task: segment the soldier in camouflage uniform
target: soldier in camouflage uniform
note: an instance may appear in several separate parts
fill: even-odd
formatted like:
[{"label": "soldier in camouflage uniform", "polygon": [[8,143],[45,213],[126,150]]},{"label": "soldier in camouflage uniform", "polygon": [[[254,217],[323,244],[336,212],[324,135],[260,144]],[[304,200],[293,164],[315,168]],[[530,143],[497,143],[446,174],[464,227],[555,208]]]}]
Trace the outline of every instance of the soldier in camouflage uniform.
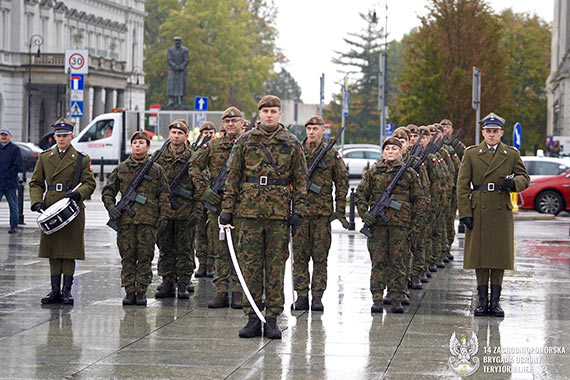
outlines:
[{"label": "soldier in camouflage uniform", "polygon": [[[188,290],[194,291],[191,280],[195,267],[193,244],[194,240],[194,227],[201,219],[201,206],[196,197],[193,183],[187,171],[181,179],[176,187],[170,189],[170,203],[172,211],[164,233],[160,234],[157,241],[160,252],[158,263],[158,274],[163,277],[163,284],[154,296],[158,298],[174,298],[176,285],[178,298],[186,299],[190,297]],[[164,170],[168,184],[177,176],[186,163],[191,160],[193,151],[188,141],[189,127],[184,119],[176,119],[169,126],[169,135],[170,142],[168,147],[156,161]]]},{"label": "soldier in camouflage uniform", "polygon": [[368,239],[368,247],[372,264],[370,287],[373,299],[372,313],[382,312],[382,294],[386,286],[391,290],[392,298],[392,313],[404,313],[401,301],[406,288],[406,264],[410,251],[410,240],[413,240],[412,232],[418,231],[423,221],[418,215],[425,206],[425,197],[423,196],[418,174],[412,169],[408,169],[400,180],[403,185],[397,185],[392,193],[395,201],[401,203],[401,209],[397,210],[390,208],[386,211],[386,215],[389,219],[388,223],[370,214],[368,210],[372,208],[402,163],[402,144],[398,139],[390,137],[383,144],[383,155],[368,172],[364,174],[362,181],[356,191],[356,204],[359,214],[366,225],[370,227],[372,237]]},{"label": "soldier in camouflage uniform", "polygon": [[121,286],[125,288],[126,295],[123,301],[124,305],[147,305],[146,290],[152,279],[151,263],[154,256],[154,246],[157,240],[157,233],[165,230],[170,212],[168,183],[163,170],[157,163],[153,164],[147,174],[152,180],[144,180],[136,190],[140,194],[146,198],[146,203],[136,202],[131,206],[136,215],[131,217],[125,212],[121,213],[115,206],[116,195],[120,192],[124,194],[141,168],[145,165],[148,159],[148,152],[150,148],[150,139],[148,133],[141,131],[136,131],[131,138],[132,154],[112,171],[102,191],[102,200],[109,214],[110,218],[116,220],[119,227],[117,234],[117,243],[121,259],[122,268],[121,277]]},{"label": "soldier in camouflage uniform", "polygon": [[[191,174],[195,182],[199,183],[198,190],[202,200],[209,205],[208,218],[208,232],[215,256],[215,272],[214,281],[217,291],[215,299],[208,303],[208,308],[222,308],[230,306],[228,298],[230,279],[233,283],[232,299],[231,306],[235,309],[242,309],[242,296],[241,287],[231,261],[226,240],[219,240],[219,234],[218,219],[221,209],[222,192],[218,193],[211,188],[230,154],[236,138],[241,134],[243,121],[241,111],[235,107],[230,107],[222,113],[222,123],[225,127],[227,134],[223,137],[212,140],[202,146],[193,160],[191,170]],[[211,175],[206,182],[202,183],[202,174],[206,169]],[[212,206],[216,211],[212,211]]]},{"label": "soldier in camouflage uniform", "polygon": [[[345,216],[346,200],[348,189],[348,172],[343,160],[333,146],[323,157],[309,180],[312,184],[308,191],[308,215],[301,220],[294,242],[294,285],[298,296],[295,306],[296,310],[309,310],[308,295],[310,283],[312,296],[311,311],[323,311],[322,296],[327,286],[327,260],[331,242],[331,222],[337,218],[346,230],[350,226]],[[308,119],[305,124],[307,137],[302,143],[306,160],[309,167],[326,145],[323,141],[324,127],[324,121],[320,116],[316,115]],[[311,259],[313,260],[313,272],[311,280],[308,269],[308,265]],[[333,182],[335,190],[335,208],[333,208]]]},{"label": "soldier in camouflage uniform", "polygon": [[[207,210],[203,209],[202,212],[202,218],[195,228],[195,238],[196,256],[199,261],[199,267],[195,273],[195,277],[214,277],[215,271],[215,263],[214,240],[218,238],[217,230],[214,236],[210,236],[208,231],[212,228],[209,222]],[[202,142],[206,137],[211,140],[215,138],[216,128],[212,122],[206,121],[200,126],[199,130],[203,137]],[[208,170],[202,171],[202,178],[198,181],[194,181],[196,184],[201,183],[208,183],[211,176]],[[202,145],[197,145],[196,150],[200,149]],[[217,229],[217,221],[215,228]]]},{"label": "soldier in camouflage uniform", "polygon": [[[258,307],[265,312],[267,322],[264,328],[264,335],[271,339],[280,339],[282,335],[275,318],[283,312],[284,296],[283,284],[285,265],[288,254],[289,233],[294,234],[302,216],[307,214],[306,201],[307,197],[306,188],[307,167],[299,140],[278,122],[282,114],[280,98],[269,95],[263,97],[258,104],[260,121],[255,128],[242,134],[234,146],[228,162],[228,171],[220,219],[223,225],[231,224],[234,214],[239,228],[238,245],[238,253],[245,280]],[[261,335],[261,324],[247,300],[244,303],[244,311],[249,319],[247,325],[239,333],[240,337],[248,338]],[[293,213],[290,215],[290,200],[292,200]],[[265,302],[262,301],[265,288]]]}]

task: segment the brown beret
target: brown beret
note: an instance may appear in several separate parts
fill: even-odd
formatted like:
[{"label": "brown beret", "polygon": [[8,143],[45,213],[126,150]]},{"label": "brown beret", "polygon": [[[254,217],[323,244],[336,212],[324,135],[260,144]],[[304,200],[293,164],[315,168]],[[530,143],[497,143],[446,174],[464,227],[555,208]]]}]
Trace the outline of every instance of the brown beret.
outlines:
[{"label": "brown beret", "polygon": [[210,121],[206,121],[199,127],[199,131],[202,132],[205,130],[214,130],[215,132],[216,128],[215,125],[211,122]]},{"label": "brown beret", "polygon": [[402,144],[399,140],[398,138],[393,137],[389,137],[383,142],[382,147],[382,151],[388,145],[395,145],[399,147],[400,148],[402,148]]},{"label": "brown beret", "polygon": [[427,128],[429,129],[430,133],[434,133],[438,132],[438,128],[434,125],[428,125]]},{"label": "brown beret", "polygon": [[448,125],[453,126],[453,123],[448,119],[443,119],[439,124],[443,125],[441,126],[445,125]]},{"label": "brown beret", "polygon": [[231,117],[242,117],[242,115],[241,111],[237,108],[233,106],[231,106],[224,111],[222,115],[222,119],[228,118]]},{"label": "brown beret", "polygon": [[392,136],[394,137],[401,138],[405,139],[409,141],[409,131],[404,127],[399,127],[393,132]]},{"label": "brown beret", "polygon": [[181,130],[185,133],[188,133],[189,131],[189,127],[185,119],[177,119],[175,120],[169,124],[168,128],[169,130],[173,128]]},{"label": "brown beret", "polygon": [[424,132],[424,136],[429,136],[430,134],[430,129],[428,127],[424,126],[420,126],[419,128],[418,126],[418,133],[419,135],[422,131]]},{"label": "brown beret", "polygon": [[265,107],[277,107],[281,108],[281,101],[279,97],[272,95],[267,95],[263,97],[262,98],[258,104],[258,110],[260,110]]},{"label": "brown beret", "polygon": [[309,125],[324,125],[324,120],[318,115],[312,115],[305,123],[305,127]]},{"label": "brown beret", "polygon": [[434,125],[440,132],[444,132],[444,129],[442,125],[438,123],[435,123]]},{"label": "brown beret", "polygon": [[410,134],[420,134],[419,129],[419,127],[413,124],[409,124],[406,128],[407,128]]},{"label": "brown beret", "polygon": [[149,134],[145,131],[135,131],[132,135],[130,141],[131,143],[135,140],[139,139],[143,139],[147,141],[147,145],[149,145],[151,141],[150,138]]}]

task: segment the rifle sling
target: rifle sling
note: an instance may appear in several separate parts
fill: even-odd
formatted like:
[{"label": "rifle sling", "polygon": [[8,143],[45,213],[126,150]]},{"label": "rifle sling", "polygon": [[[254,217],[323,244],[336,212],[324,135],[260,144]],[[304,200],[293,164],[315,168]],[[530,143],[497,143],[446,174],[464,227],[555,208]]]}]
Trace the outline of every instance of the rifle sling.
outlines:
[{"label": "rifle sling", "polygon": [[269,162],[276,172],[277,176],[281,176],[281,174],[278,168],[272,158],[267,148],[263,143],[264,142],[259,142],[259,144],[261,147]]}]

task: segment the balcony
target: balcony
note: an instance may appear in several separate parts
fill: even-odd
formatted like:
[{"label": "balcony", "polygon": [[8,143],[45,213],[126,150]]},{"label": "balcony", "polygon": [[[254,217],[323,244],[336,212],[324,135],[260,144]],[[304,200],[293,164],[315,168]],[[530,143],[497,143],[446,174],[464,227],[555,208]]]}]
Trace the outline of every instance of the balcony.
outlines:
[{"label": "balcony", "polygon": [[[119,61],[112,59],[90,55],[89,58],[89,69],[105,71],[115,73],[126,74],[126,68],[127,66],[125,61]],[[64,67],[65,54],[61,53],[42,53],[39,58],[34,54],[31,55],[31,63],[33,66],[50,67]],[[20,61],[24,67],[30,64],[30,56],[26,53],[21,53]]]}]

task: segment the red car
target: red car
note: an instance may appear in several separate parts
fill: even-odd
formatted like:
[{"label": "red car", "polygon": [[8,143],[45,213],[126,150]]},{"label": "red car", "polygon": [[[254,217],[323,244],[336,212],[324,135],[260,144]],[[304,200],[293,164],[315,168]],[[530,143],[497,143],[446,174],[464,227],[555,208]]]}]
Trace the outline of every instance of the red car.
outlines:
[{"label": "red car", "polygon": [[570,170],[557,176],[537,179],[531,181],[529,187],[518,194],[519,209],[535,209],[541,213],[557,214],[564,210],[570,211]]}]

